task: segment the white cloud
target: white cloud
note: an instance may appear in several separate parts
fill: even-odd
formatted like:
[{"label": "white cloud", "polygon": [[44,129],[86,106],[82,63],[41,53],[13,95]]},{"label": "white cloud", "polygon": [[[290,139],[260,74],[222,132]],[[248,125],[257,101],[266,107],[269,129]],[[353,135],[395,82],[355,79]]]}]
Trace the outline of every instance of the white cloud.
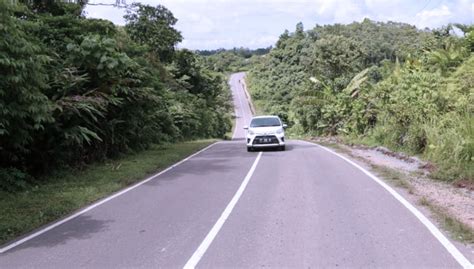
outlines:
[{"label": "white cloud", "polygon": [[193,32],[197,34],[204,34],[213,32],[216,28],[216,24],[215,23],[211,18],[197,14],[198,13],[191,13],[186,17],[180,20],[178,20],[177,27],[180,28],[192,28]]},{"label": "white cloud", "polygon": [[253,47],[257,47],[259,48],[264,47],[268,47],[270,43],[271,44],[275,44],[278,39],[278,36],[270,35],[264,35],[266,36],[261,36],[249,41],[249,46]]},{"label": "white cloud", "polygon": [[99,18],[109,20],[118,25],[122,25],[125,23],[123,17],[125,13],[125,10],[109,6],[88,6],[84,9],[87,17],[95,18]]},{"label": "white cloud", "polygon": [[428,27],[434,25],[440,25],[444,24],[449,21],[452,16],[452,14],[450,10],[446,5],[441,5],[443,6],[439,7],[429,10],[425,10],[416,14],[415,18],[419,27]]},{"label": "white cloud", "polygon": [[186,39],[181,43],[177,46],[181,48],[200,49],[211,49],[225,47],[230,48],[235,46],[236,40],[231,38],[226,38],[222,39]]},{"label": "white cloud", "polygon": [[[303,22],[307,30],[318,24],[349,23],[355,21],[360,21],[364,18],[380,21],[399,21],[414,24],[422,28],[427,27],[434,28],[451,22],[472,23],[474,5],[471,0],[450,0],[436,1],[424,0],[420,1],[406,0],[159,0],[143,0],[142,3],[153,5],[161,4],[170,9],[178,20],[176,28],[181,31],[185,41],[179,46],[194,49],[207,49],[223,47],[227,48],[244,46],[253,48],[270,46],[276,42],[277,38],[285,29],[293,30],[297,22]],[[90,17],[98,17],[108,19],[118,24],[124,24],[123,15],[123,10],[107,7],[89,6],[87,10]],[[96,2],[114,3],[116,0],[90,0]],[[129,4],[133,0],[127,0]]]},{"label": "white cloud", "polygon": [[368,9],[373,12],[382,13],[391,13],[395,10],[397,10],[401,7],[406,6],[412,2],[414,1],[406,0],[393,0],[389,1],[385,0],[365,0],[364,2]]},{"label": "white cloud", "polygon": [[[349,1],[338,1],[340,5],[338,5],[338,6],[334,13],[334,18],[335,22],[344,23],[349,23],[362,20],[364,17],[364,8],[365,8],[361,2]],[[345,8],[340,8],[343,7]]]}]

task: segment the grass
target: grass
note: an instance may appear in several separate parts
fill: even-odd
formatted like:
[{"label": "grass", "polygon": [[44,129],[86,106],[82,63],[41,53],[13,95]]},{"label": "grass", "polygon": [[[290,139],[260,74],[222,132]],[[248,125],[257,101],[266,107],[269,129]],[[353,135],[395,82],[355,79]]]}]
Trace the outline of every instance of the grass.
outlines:
[{"label": "grass", "polygon": [[[434,169],[429,174],[430,178],[442,181],[451,182],[458,180],[474,181],[474,160],[472,156],[473,149],[471,140],[472,134],[468,135],[466,130],[466,135],[460,135],[456,133],[452,133],[452,135],[446,134],[449,130],[445,130],[438,134],[442,137],[435,139],[440,141],[431,144],[422,152],[417,152],[411,149],[407,146],[398,146],[384,143],[369,135],[361,137],[346,135],[341,137],[345,144],[356,145],[364,145],[369,147],[384,146],[395,152],[402,152],[406,154],[418,157],[433,164]],[[473,126],[468,126],[473,129],[470,132],[472,133],[474,130]],[[436,129],[437,133],[441,131]]]},{"label": "grass", "polygon": [[216,141],[217,140],[198,140],[165,145],[154,145],[150,149],[105,162],[91,165],[81,171],[75,170],[62,170],[47,178],[44,178],[42,183],[26,191],[15,193],[0,192],[0,245],[50,222],[67,215],[81,208],[143,179],[148,175],[158,172],[189,155]]},{"label": "grass", "polygon": [[414,191],[407,179],[408,175],[405,174],[394,169],[383,166],[371,164],[371,169],[376,172],[379,176],[398,187],[404,188],[407,189],[410,194],[414,194]]},{"label": "grass", "polygon": [[377,141],[372,137],[370,136],[365,136],[361,137],[350,135],[344,135],[339,137],[344,141],[344,143],[351,145],[362,145],[370,147],[374,147],[382,145]]},{"label": "grass", "polygon": [[322,141],[318,141],[317,143],[325,147],[334,149],[336,151],[340,153],[350,154],[350,150],[349,150],[343,146],[339,144],[335,143],[326,142]]},{"label": "grass", "polygon": [[461,242],[470,244],[474,244],[474,231],[469,227],[452,216],[448,213],[442,208],[431,203],[426,197],[422,197],[419,201],[420,205],[428,207],[435,217],[443,227],[447,231],[450,233],[451,237]]},{"label": "grass", "polygon": [[236,117],[234,116],[232,116],[232,126],[230,130],[225,134],[224,139],[227,140],[232,140],[233,134],[235,130],[236,126]]}]

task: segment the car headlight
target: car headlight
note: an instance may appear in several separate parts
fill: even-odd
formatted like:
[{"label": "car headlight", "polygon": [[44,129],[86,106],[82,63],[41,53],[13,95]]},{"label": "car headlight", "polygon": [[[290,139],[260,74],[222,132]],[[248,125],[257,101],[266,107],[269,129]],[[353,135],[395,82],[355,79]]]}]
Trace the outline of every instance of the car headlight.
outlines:
[{"label": "car headlight", "polygon": [[248,130],[248,134],[250,135],[254,135],[255,134],[253,130],[249,129]]},{"label": "car headlight", "polygon": [[276,133],[278,134],[282,134],[284,132],[283,128],[281,128],[277,130]]}]

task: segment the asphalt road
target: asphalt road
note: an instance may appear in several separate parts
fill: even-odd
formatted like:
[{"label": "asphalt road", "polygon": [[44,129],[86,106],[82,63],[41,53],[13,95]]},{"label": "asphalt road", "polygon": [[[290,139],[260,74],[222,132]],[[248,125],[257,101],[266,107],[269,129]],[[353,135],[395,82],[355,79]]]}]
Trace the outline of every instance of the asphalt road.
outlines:
[{"label": "asphalt road", "polygon": [[0,249],[0,268],[74,268],[78,267],[99,268],[181,268],[185,266],[207,268],[289,267],[296,268],[346,267],[401,268],[459,268],[472,266],[453,245],[445,241],[434,231],[382,185],[352,164],[316,145],[300,141],[289,141],[285,152],[269,151],[248,153],[244,144],[243,126],[247,124],[252,114],[240,81],[245,74],[237,72],[230,79],[237,116],[234,141],[220,142],[156,177],[86,212],[12,248],[7,245]]}]

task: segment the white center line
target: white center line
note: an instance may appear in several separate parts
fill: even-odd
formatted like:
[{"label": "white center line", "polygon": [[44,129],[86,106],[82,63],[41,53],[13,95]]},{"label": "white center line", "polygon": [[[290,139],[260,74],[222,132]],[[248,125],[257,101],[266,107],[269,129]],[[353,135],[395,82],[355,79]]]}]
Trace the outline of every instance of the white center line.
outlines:
[{"label": "white center line", "polygon": [[243,181],[241,185],[225,209],[217,221],[202,242],[187,262],[184,267],[186,269],[195,268],[215,238],[225,222],[228,218],[244,191],[252,176],[261,157],[262,153],[260,151],[252,166]]}]

